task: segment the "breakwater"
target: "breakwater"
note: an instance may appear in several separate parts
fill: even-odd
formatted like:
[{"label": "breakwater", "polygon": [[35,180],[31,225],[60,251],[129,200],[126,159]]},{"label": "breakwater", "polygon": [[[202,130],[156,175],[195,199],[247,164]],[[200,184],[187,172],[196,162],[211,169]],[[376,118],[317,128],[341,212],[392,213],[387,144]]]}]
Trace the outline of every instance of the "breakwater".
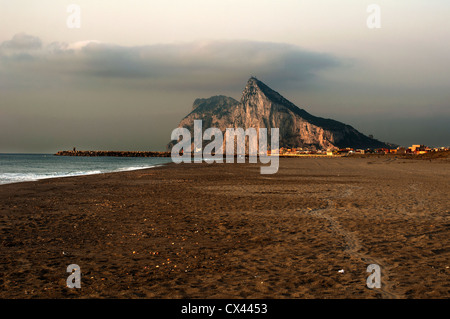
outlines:
[{"label": "breakwater", "polygon": [[170,157],[172,152],[168,152],[136,151],[87,151],[77,150],[75,151],[71,150],[66,151],[59,151],[53,155],[60,156],[86,156],[93,157],[100,156],[123,157]]}]

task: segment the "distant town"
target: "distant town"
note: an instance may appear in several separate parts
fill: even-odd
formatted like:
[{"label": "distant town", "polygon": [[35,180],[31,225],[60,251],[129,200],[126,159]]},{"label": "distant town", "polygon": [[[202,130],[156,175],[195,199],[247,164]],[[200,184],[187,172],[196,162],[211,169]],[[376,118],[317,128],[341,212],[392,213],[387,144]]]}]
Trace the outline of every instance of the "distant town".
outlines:
[{"label": "distant town", "polygon": [[[395,149],[382,148],[374,149],[359,149],[347,148],[328,150],[313,150],[305,148],[291,148],[281,147],[279,150],[279,156],[342,156],[372,154],[385,155],[383,154],[412,155],[419,155],[431,153],[438,155],[441,153],[448,152],[450,147],[437,147],[432,148],[424,145],[413,145],[410,147],[399,147]],[[171,152],[169,151],[164,152],[148,151],[80,151],[73,147],[73,150],[59,151],[53,155],[60,156],[85,156],[92,157],[101,156],[124,157],[171,157]],[[268,155],[271,155],[271,151],[268,149]],[[179,154],[183,154],[182,150]],[[194,153],[191,154],[193,157]]]},{"label": "distant town", "polygon": [[395,149],[382,148],[374,149],[360,149],[346,148],[330,150],[312,150],[304,148],[280,148],[279,154],[285,156],[310,155],[340,156],[346,155],[357,154],[395,154],[404,155],[406,154],[417,155],[435,152],[442,152],[449,151],[450,149],[449,147],[430,147],[423,145],[417,144],[410,147],[399,147]]}]

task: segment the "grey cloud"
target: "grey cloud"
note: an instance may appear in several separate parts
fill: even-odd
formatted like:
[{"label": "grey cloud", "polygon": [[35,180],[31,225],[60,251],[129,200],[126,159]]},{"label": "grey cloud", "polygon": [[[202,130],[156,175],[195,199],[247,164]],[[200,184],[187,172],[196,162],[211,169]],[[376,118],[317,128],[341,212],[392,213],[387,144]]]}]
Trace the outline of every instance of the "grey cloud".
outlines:
[{"label": "grey cloud", "polygon": [[42,45],[42,41],[37,37],[29,35],[22,33],[14,35],[12,39],[4,42],[0,44],[0,50],[5,51],[5,50],[14,51],[23,51],[36,50],[41,49]]},{"label": "grey cloud", "polygon": [[18,54],[1,55],[2,49],[9,48],[35,49],[33,53],[27,52],[29,61],[26,66],[27,70],[33,70],[40,78],[50,75],[85,77],[102,80],[107,79],[121,83],[130,80],[155,87],[167,87],[181,89],[224,87],[228,89],[237,89],[251,74],[282,85],[286,82],[306,82],[312,79],[317,71],[340,65],[340,61],[331,55],[307,51],[292,45],[277,43],[246,41],[210,41],[189,43],[127,47],[111,44],[90,42],[79,46],[55,42],[43,47],[38,38],[21,34],[15,36],[12,40],[3,42],[0,46],[0,55],[4,61],[9,61],[3,67],[13,72],[23,69],[24,53]]},{"label": "grey cloud", "polygon": [[[99,44],[92,44],[83,48],[84,60],[84,71],[93,76],[119,78],[135,78],[164,79],[171,78],[175,80],[191,81],[192,84],[215,85],[222,83],[224,79],[242,81],[252,74],[269,79],[296,81],[309,81],[316,71],[326,68],[339,65],[339,60],[329,55],[305,51],[295,46],[276,43],[266,43],[247,41],[233,41],[217,42],[202,42],[172,45],[157,45],[141,47],[123,47]],[[205,83],[194,83],[198,81]]]}]

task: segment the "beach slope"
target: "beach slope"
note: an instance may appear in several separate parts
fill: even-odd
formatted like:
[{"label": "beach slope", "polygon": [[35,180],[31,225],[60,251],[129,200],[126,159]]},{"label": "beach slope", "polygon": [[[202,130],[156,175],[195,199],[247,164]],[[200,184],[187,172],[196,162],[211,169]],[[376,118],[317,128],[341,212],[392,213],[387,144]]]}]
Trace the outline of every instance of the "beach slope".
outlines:
[{"label": "beach slope", "polygon": [[[449,190],[450,166],[447,160],[424,161],[389,158],[350,158],[281,158],[279,173],[272,175],[260,175],[260,164],[170,164],[158,168],[135,171],[53,179],[0,186],[0,298],[6,298],[450,298],[450,252],[448,241],[450,233]],[[66,288],[66,267],[71,264],[79,264],[82,273],[81,289]],[[381,289],[370,289],[366,287],[367,266],[373,262],[381,266]]]}]

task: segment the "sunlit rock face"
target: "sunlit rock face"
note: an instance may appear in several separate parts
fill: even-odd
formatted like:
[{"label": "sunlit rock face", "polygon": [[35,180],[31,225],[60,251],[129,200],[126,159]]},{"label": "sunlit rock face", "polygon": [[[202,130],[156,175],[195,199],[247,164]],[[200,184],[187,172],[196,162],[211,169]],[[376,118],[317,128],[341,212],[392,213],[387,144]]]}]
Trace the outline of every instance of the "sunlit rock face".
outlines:
[{"label": "sunlit rock face", "polygon": [[[355,148],[376,148],[389,147],[389,145],[364,135],[349,125],[331,119],[327,119],[314,116],[295,105],[254,77],[250,77],[244,89],[240,101],[224,96],[215,96],[208,98],[195,100],[191,112],[180,122],[178,127],[184,127],[189,129],[193,138],[194,120],[203,120],[203,130],[212,127],[217,127],[224,133],[227,128],[256,128],[268,128],[268,140],[270,140],[270,128],[279,128],[280,136],[280,147],[297,148],[303,148],[315,150],[320,149],[332,149],[348,147]],[[168,143],[169,151],[176,141]]]}]

